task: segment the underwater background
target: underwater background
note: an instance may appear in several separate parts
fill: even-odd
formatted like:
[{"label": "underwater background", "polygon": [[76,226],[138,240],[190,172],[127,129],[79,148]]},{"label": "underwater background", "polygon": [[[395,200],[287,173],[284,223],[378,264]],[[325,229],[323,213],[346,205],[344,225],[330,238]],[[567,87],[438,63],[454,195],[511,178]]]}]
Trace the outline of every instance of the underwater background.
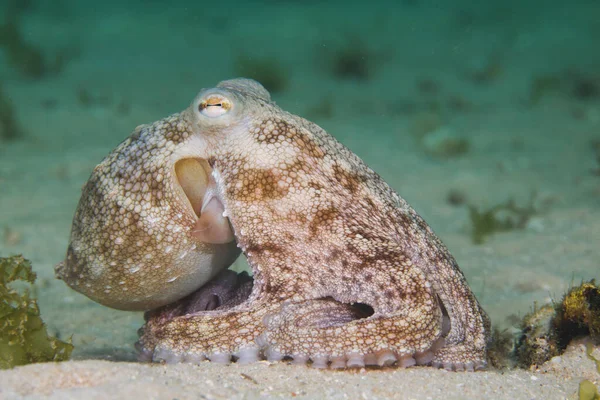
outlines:
[{"label": "underwater background", "polygon": [[[138,125],[154,121],[186,108],[201,88],[214,86],[221,80],[242,76],[260,80],[282,108],[316,122],[367,162],[420,213],[449,248],[495,326],[510,330],[533,306],[557,299],[573,284],[600,276],[600,1],[377,1],[239,1],[217,2],[6,0],[0,2],[0,247],[0,257],[21,253],[32,261],[38,276],[36,295],[50,334],[73,339],[75,359],[135,360],[136,331],[143,323],[142,313],[115,311],[94,303],[54,278],[53,266],[65,256],[72,218],[82,187],[94,167]],[[244,268],[244,260],[237,261],[236,268]]]}]

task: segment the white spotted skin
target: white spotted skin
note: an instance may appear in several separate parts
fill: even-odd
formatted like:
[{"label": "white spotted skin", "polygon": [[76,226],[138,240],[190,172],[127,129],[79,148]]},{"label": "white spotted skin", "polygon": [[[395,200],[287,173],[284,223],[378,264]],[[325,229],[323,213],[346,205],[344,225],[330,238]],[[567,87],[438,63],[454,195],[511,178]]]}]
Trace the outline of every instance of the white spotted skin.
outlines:
[{"label": "white spotted skin", "polygon": [[95,168],[84,188],[73,222],[70,242],[65,261],[56,267],[57,276],[74,289],[104,305],[123,310],[148,310],[176,301],[206,283],[221,270],[228,267],[240,254],[235,242],[224,244],[210,244],[195,239],[191,234],[197,218],[176,181],[174,166],[178,160],[193,157],[204,157],[201,141],[196,141],[196,146],[189,146],[185,140],[191,137],[181,116],[175,115],[170,118],[139,127]]},{"label": "white spotted skin", "polygon": [[[145,132],[158,137],[151,140],[177,150],[168,151],[154,147],[149,157],[155,161],[158,153],[180,154],[206,159],[212,169],[219,196],[234,232],[237,244],[247,258],[255,279],[252,293],[246,301],[232,308],[177,317],[177,306],[167,306],[148,314],[138,345],[146,359],[157,350],[184,357],[209,357],[215,354],[233,355],[258,346],[263,357],[277,359],[287,356],[300,360],[312,360],[315,366],[355,366],[374,359],[381,364],[414,365],[414,358],[460,370],[464,365],[480,367],[486,363],[486,349],[490,335],[489,321],[470,289],[455,260],[430,228],[402,198],[359,158],[316,124],[282,110],[272,102],[267,91],[254,80],[237,79],[222,82],[215,88],[201,91],[188,109],[153,125]],[[119,236],[121,229],[111,230],[96,226],[86,230]],[[169,169],[173,159],[162,157],[154,170]],[[173,211],[177,208],[177,197],[162,195]],[[83,234],[78,246],[96,248]],[[356,307],[357,302],[372,308],[372,316]],[[173,135],[179,138],[171,143],[160,138]],[[171,224],[186,226],[182,220],[171,220]],[[86,226],[99,217],[90,215]]]}]

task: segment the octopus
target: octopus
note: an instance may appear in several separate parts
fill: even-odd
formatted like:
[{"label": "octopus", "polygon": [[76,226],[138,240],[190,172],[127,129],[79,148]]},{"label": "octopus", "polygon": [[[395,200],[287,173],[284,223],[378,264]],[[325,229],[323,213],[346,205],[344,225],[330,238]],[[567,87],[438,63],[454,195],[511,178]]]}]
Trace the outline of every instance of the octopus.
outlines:
[{"label": "octopus", "polygon": [[[73,288],[103,305],[121,309],[147,311],[136,346],[141,361],[198,363],[205,360],[220,363],[289,360],[319,368],[347,368],[426,365],[455,371],[485,369],[491,324],[452,255],[428,225],[382,178],[346,147],[314,123],[280,109],[257,81],[239,78],[220,82],[216,87],[202,90],[186,110],[137,129],[95,168],[83,191],[74,219],[66,259],[56,267],[57,276]],[[228,269],[241,252],[246,258],[252,274],[238,273]]]}]

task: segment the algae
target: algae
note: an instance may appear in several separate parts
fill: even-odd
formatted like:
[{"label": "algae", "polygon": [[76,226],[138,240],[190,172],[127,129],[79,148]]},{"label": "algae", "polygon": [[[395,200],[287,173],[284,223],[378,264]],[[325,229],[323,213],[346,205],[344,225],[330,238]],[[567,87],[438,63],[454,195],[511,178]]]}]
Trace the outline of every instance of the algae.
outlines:
[{"label": "algae", "polygon": [[318,58],[320,66],[336,79],[353,81],[358,82],[365,82],[373,78],[377,69],[389,58],[391,52],[375,50],[370,48],[370,43],[366,41],[359,35],[353,32],[346,32],[338,43],[324,44],[320,47]]},{"label": "algae", "polygon": [[464,155],[470,150],[470,142],[465,138],[459,135],[451,129],[447,127],[441,127],[423,136],[420,142],[421,147],[424,149],[425,153],[432,157],[439,159],[449,159]]},{"label": "algae", "polygon": [[594,153],[595,159],[597,165],[596,167],[592,169],[591,173],[597,176],[600,176],[600,138],[595,138],[597,139],[592,140],[590,144],[592,149]]},{"label": "algae", "polygon": [[12,103],[9,98],[4,92],[0,81],[0,139],[9,140],[14,140],[23,136],[23,131],[17,120],[16,113]]},{"label": "algae", "polygon": [[534,207],[535,197],[535,192],[531,196],[529,204],[522,207],[517,205],[514,199],[510,199],[487,210],[481,210],[474,206],[469,204],[469,214],[472,226],[471,235],[474,244],[482,244],[489,235],[500,232],[505,232],[518,229],[523,229],[532,216],[536,214],[538,210]]},{"label": "algae", "polygon": [[26,77],[37,79],[42,77],[49,72],[50,67],[41,50],[37,47],[26,41],[19,25],[17,21],[13,19],[0,26],[0,45],[4,50],[8,64],[21,74]]},{"label": "algae", "polygon": [[567,69],[569,70],[549,75],[542,75],[534,77],[530,85],[529,94],[529,103],[534,106],[540,103],[542,99],[551,96],[558,96],[573,99],[580,102],[595,101],[600,97],[600,80],[596,75],[583,72],[576,69]]},{"label": "algae", "polygon": [[515,354],[520,366],[526,368],[533,365],[540,365],[555,356],[562,354],[572,340],[581,337],[589,337],[591,341],[587,345],[587,355],[595,364],[600,374],[600,361],[592,356],[593,347],[591,343],[600,343],[600,287],[592,280],[571,288],[560,301],[540,307],[535,306],[533,311],[523,318],[521,329],[522,334],[515,345]]},{"label": "algae", "polygon": [[333,75],[341,79],[368,80],[373,74],[373,67],[370,62],[371,57],[369,49],[364,44],[362,41],[354,40],[348,40],[348,42],[345,46],[338,49],[333,56],[332,71]]},{"label": "algae", "polygon": [[22,17],[33,7],[29,0],[10,0],[0,11],[0,41],[0,49],[7,63],[11,67],[23,77],[35,80],[59,74],[70,60],[80,52],[78,48],[65,49],[60,49],[50,53],[28,40],[30,35],[22,22]]},{"label": "algae", "polygon": [[32,270],[30,262],[19,255],[6,258],[0,256],[0,370],[30,363],[68,360],[73,349],[73,345],[69,341],[65,342],[48,335],[46,327],[40,316],[40,312],[36,300],[31,298],[29,289],[17,290],[10,285],[20,280],[32,287],[36,279],[36,275]]},{"label": "algae", "polygon": [[490,343],[487,348],[488,360],[491,366],[497,369],[504,369],[513,367],[514,363],[510,356],[514,348],[514,344],[513,336],[508,329],[502,330],[502,331],[495,327],[492,329],[492,338]]},{"label": "algae", "polygon": [[558,76],[552,75],[544,75],[540,76],[536,76],[532,81],[529,91],[529,102],[531,105],[535,105],[539,104],[542,99],[546,97],[550,94],[560,92],[561,84],[561,80]]},{"label": "algae", "polygon": [[561,302],[556,308],[556,315],[553,320],[552,327],[555,332],[557,343],[560,350],[565,349],[570,341],[574,338],[580,336],[590,336],[593,341],[600,342],[600,287],[595,284],[595,280],[591,280],[571,289],[566,293]]}]

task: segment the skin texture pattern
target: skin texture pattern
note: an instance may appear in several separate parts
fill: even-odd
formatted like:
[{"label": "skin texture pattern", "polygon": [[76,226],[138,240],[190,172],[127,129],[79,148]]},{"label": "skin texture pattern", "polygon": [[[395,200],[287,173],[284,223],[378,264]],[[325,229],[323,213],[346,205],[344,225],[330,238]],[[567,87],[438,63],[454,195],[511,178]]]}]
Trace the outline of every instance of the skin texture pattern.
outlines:
[{"label": "skin texture pattern", "polygon": [[[260,83],[246,79],[233,79],[201,91],[186,111],[138,128],[94,170],[80,201],[65,262],[57,266],[57,274],[71,286],[99,302],[116,308],[149,310],[137,346],[142,360],[160,362],[247,362],[285,359],[319,368],[431,365],[452,370],[484,369],[491,325],[451,254],[420,216],[358,157],[315,124],[278,108]],[[253,277],[225,270],[238,255],[239,248],[247,258]]]}]

